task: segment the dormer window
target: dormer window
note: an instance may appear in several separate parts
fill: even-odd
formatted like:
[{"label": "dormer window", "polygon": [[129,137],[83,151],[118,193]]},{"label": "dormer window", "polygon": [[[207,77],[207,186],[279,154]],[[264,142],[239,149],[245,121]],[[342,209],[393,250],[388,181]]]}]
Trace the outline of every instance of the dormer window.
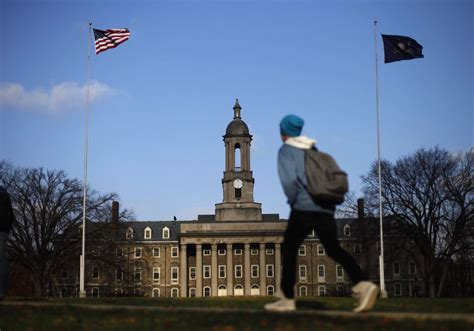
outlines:
[{"label": "dormer window", "polygon": [[144,239],[151,239],[152,233],[152,231],[150,227],[146,227],[148,228],[145,228],[144,233]]},{"label": "dormer window", "polygon": [[350,227],[348,224],[346,224],[343,229],[344,236],[351,236],[351,232]]},{"label": "dormer window", "polygon": [[126,232],[126,239],[133,239],[133,229],[130,227],[129,227]]},{"label": "dormer window", "polygon": [[162,233],[162,238],[165,239],[169,239],[170,237],[170,231],[168,227],[164,227],[166,228],[163,228]]}]

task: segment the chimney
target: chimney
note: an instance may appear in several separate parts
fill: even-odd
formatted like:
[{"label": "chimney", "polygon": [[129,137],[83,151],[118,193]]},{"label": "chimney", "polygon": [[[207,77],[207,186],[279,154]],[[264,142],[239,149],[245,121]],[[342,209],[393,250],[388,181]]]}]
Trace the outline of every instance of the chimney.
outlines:
[{"label": "chimney", "polygon": [[364,199],[360,198],[357,201],[358,219],[359,221],[363,221],[365,217],[364,212]]},{"label": "chimney", "polygon": [[119,217],[119,202],[115,201],[113,201],[112,204],[112,222],[114,223],[118,223]]}]

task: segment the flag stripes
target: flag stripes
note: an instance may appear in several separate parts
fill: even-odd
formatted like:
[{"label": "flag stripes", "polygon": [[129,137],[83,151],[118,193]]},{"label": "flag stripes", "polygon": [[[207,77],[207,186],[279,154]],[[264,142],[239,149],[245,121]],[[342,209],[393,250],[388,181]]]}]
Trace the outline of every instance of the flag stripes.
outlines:
[{"label": "flag stripes", "polygon": [[128,29],[110,29],[103,31],[104,30],[93,29],[94,36],[95,40],[95,46],[96,54],[98,54],[109,49],[114,48],[129,39],[130,33]]}]

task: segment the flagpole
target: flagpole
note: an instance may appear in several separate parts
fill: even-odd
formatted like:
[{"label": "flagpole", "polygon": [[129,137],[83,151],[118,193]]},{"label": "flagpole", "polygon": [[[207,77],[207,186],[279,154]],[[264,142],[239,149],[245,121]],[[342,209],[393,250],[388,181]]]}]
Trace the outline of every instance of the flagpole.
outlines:
[{"label": "flagpole", "polygon": [[377,144],[378,166],[378,178],[379,200],[379,212],[380,234],[380,252],[379,261],[380,283],[380,298],[387,298],[387,293],[385,289],[384,264],[384,256],[383,233],[383,225],[381,185],[381,172],[380,131],[379,98],[379,91],[378,68],[377,39],[377,22],[378,21],[374,20],[374,31],[375,53],[375,65],[376,87],[376,107],[377,129]]},{"label": "flagpole", "polygon": [[88,31],[88,56],[87,79],[86,108],[85,112],[84,139],[84,169],[83,192],[83,210],[82,233],[82,253],[80,259],[80,279],[79,298],[86,298],[86,292],[84,287],[85,279],[85,244],[86,222],[86,213],[87,191],[87,174],[88,152],[88,116],[90,105],[90,70],[91,48],[91,38],[92,24],[90,21]]}]

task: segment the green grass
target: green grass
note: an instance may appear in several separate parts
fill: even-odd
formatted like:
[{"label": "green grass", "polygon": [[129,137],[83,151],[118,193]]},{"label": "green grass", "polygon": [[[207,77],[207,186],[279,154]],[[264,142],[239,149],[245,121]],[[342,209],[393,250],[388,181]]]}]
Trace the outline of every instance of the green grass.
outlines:
[{"label": "green grass", "polygon": [[[59,303],[63,305],[56,307],[8,306],[0,305],[0,330],[5,331],[25,330],[40,331],[71,330],[118,330],[157,330],[196,331],[205,330],[218,331],[257,330],[261,331],[272,330],[286,331],[323,330],[456,330],[472,330],[474,325],[464,321],[423,321],[410,319],[398,320],[382,317],[373,317],[365,315],[359,315],[351,317],[333,317],[316,315],[282,314],[263,311],[263,305],[275,298],[233,298],[226,298],[185,298],[181,299],[121,298],[77,299],[10,298],[6,301],[29,301]],[[460,313],[470,314],[474,311],[474,299],[399,299],[391,298],[378,300],[375,311],[403,312]],[[68,305],[72,303],[145,306],[236,308],[231,312],[224,312],[217,310],[213,312],[189,312],[126,310],[119,308],[105,311],[80,308]],[[352,298],[326,298],[308,298],[298,301],[298,310],[330,310],[351,311],[353,304]],[[250,313],[240,309],[259,309],[258,313]]]}]

